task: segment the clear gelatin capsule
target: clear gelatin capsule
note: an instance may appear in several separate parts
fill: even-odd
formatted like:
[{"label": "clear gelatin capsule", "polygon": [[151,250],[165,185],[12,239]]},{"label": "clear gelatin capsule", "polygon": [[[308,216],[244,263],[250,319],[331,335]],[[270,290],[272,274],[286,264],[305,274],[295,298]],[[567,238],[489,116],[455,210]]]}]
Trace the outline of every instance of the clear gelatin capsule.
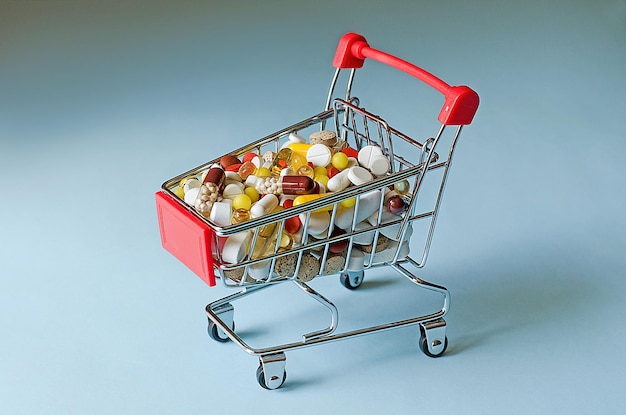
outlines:
[{"label": "clear gelatin capsule", "polygon": [[272,166],[271,170],[274,175],[280,175],[281,171],[289,166],[292,154],[292,150],[289,148],[283,148],[276,154],[272,161]]}]

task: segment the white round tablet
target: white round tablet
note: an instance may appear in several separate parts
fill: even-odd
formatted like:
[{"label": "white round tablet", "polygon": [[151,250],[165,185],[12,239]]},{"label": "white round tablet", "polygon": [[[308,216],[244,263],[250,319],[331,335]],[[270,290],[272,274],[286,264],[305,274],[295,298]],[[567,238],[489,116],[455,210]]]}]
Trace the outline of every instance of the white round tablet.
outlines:
[{"label": "white round tablet", "polygon": [[330,148],[323,144],[313,144],[308,150],[306,156],[307,161],[311,163],[316,167],[324,167],[331,163],[332,153]]},{"label": "white round tablet", "polygon": [[358,186],[373,180],[373,176],[365,167],[356,166],[349,169],[348,174],[349,179],[354,185]]},{"label": "white round tablet", "polygon": [[363,147],[358,153],[358,161],[362,167],[370,168],[369,167],[372,159],[378,156],[382,156],[383,155],[382,151],[379,147],[371,145]]},{"label": "white round tablet", "polygon": [[384,155],[380,155],[372,158],[368,167],[372,174],[379,176],[385,174],[389,171],[390,167],[390,163],[388,159]]}]

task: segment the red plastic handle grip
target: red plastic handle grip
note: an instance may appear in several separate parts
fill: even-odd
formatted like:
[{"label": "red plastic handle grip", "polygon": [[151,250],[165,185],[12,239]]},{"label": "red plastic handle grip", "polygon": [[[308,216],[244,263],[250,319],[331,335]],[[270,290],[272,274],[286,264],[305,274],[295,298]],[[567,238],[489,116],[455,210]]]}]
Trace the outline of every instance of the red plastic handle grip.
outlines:
[{"label": "red plastic handle grip", "polygon": [[445,101],[438,118],[443,125],[466,125],[471,123],[479,104],[479,97],[477,93],[467,86],[451,86],[434,75],[411,63],[389,54],[370,47],[363,36],[355,33],[347,33],[340,39],[336,53],[333,60],[333,65],[337,68],[362,68],[366,57],[383,63],[407,73],[429,85],[444,95]]}]

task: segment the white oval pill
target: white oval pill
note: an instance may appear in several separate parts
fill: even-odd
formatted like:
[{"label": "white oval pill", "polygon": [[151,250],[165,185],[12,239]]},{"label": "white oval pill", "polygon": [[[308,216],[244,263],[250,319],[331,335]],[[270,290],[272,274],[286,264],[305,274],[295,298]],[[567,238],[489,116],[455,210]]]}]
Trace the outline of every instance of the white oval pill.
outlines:
[{"label": "white oval pill", "polygon": [[250,210],[250,214],[252,218],[256,218],[262,216],[267,213],[269,213],[278,206],[279,200],[276,195],[268,194],[263,196],[260,200],[253,204]]},{"label": "white oval pill", "polygon": [[[356,216],[356,223],[363,221],[379,209],[382,193],[378,190],[373,190],[360,196],[358,212]],[[336,214],[335,225],[340,228],[346,230],[351,228],[354,217],[355,206],[347,208],[341,207]]]},{"label": "white oval pill", "polygon": [[270,270],[271,261],[264,261],[249,266],[248,270],[248,274],[257,281],[266,279],[269,276]]},{"label": "white oval pill", "polygon": [[373,176],[368,170],[363,167],[356,166],[348,169],[348,177],[350,181],[356,186],[361,185],[373,180]]},{"label": "white oval pill", "polygon": [[193,206],[198,195],[200,191],[200,187],[195,187],[190,189],[188,190],[190,191],[185,192],[184,199],[185,203],[189,205]]},{"label": "white oval pill", "polygon": [[293,143],[306,143],[306,139],[303,137],[299,135],[294,132],[293,132],[289,134],[289,141]]},{"label": "white oval pill", "polygon": [[227,199],[233,198],[238,195],[243,193],[244,189],[244,187],[242,183],[232,183],[227,185],[224,189],[222,193],[222,197],[225,198],[229,198]]},{"label": "white oval pill", "polygon": [[236,264],[242,261],[248,253],[251,237],[251,232],[247,231],[245,232],[241,232],[227,237],[222,250],[222,258],[224,262]]},{"label": "white oval pill", "polygon": [[324,167],[330,164],[332,157],[332,153],[329,147],[323,144],[313,144],[308,150],[306,156],[307,161],[311,163],[316,167]]},{"label": "white oval pill", "polygon": [[388,159],[383,155],[373,157],[370,161],[369,167],[368,167],[371,173],[377,176],[384,175],[389,171],[390,167],[390,163]]},{"label": "white oval pill", "polygon": [[236,172],[229,171],[225,171],[225,180],[228,181],[228,180],[242,182],[243,180],[240,175]]},{"label": "white oval pill", "polygon": [[348,177],[349,169],[341,171],[328,180],[327,187],[330,192],[337,192],[342,190],[348,187],[352,183]]}]

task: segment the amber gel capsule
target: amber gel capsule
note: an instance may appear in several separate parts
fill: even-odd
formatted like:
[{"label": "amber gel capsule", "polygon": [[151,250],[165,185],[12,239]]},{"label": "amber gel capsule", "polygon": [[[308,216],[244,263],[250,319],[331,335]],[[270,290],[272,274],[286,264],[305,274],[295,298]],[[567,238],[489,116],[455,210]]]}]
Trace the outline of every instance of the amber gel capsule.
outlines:
[{"label": "amber gel capsule", "polygon": [[301,175],[292,176],[286,175],[288,176],[262,178],[257,181],[255,186],[258,192],[262,194],[284,194],[295,195],[319,193],[319,185],[311,178],[307,176],[299,176]]}]

